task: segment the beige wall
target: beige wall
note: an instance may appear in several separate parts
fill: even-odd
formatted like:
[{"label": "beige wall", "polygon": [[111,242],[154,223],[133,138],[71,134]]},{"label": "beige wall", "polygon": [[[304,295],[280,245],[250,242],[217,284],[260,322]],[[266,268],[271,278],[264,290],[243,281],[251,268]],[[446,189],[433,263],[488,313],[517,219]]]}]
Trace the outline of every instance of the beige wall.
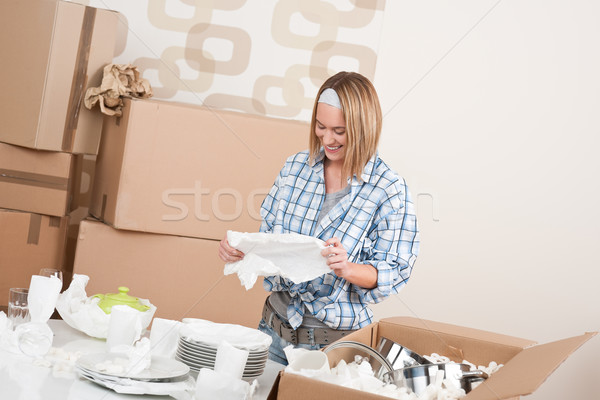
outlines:
[{"label": "beige wall", "polygon": [[[422,245],[411,282],[401,294],[375,307],[376,316],[408,315],[485,329],[544,342],[600,330],[600,254],[598,250],[600,235],[600,161],[596,153],[600,147],[600,55],[598,51],[600,3],[580,0],[515,2],[462,0],[453,2],[437,1],[387,2],[375,82],[380,92],[385,116],[381,155],[406,178],[418,203]],[[595,337],[566,361],[530,399],[558,400],[599,398],[597,361],[600,354],[600,338]]]}]

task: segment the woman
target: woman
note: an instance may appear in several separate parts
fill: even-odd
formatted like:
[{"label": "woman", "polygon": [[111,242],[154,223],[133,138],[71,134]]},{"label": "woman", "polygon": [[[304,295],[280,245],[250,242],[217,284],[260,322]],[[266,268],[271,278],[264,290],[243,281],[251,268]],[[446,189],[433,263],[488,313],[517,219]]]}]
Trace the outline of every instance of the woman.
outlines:
[{"label": "woman", "polygon": [[[341,72],[327,79],[319,90],[313,110],[308,150],[289,157],[261,207],[261,232],[280,233],[297,233],[317,237],[326,241],[327,248],[321,252],[332,272],[311,281],[297,284],[278,276],[265,277],[264,288],[272,292],[266,301],[259,329],[274,338],[268,357],[285,365],[287,361],[283,350],[288,344],[313,349],[318,349],[371,322],[373,314],[367,303],[376,303],[397,292],[408,281],[419,247],[417,225],[413,204],[403,179],[395,174],[378,156],[377,148],[381,130],[382,116],[377,94],[371,82],[359,73]],[[240,260],[244,254],[230,246],[225,238],[220,244],[219,253],[222,260],[229,263]]]}]

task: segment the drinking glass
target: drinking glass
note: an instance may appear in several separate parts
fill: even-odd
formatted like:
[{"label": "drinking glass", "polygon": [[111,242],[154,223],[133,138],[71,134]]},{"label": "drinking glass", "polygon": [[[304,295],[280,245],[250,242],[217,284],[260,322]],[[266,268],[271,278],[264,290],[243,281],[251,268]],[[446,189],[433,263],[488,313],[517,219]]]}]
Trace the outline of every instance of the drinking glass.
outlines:
[{"label": "drinking glass", "polygon": [[9,288],[8,318],[11,324],[11,328],[13,329],[19,325],[30,321],[30,318],[28,306],[28,288]]},{"label": "drinking glass", "polygon": [[48,268],[42,268],[39,273],[39,275],[44,276],[50,277],[53,276],[57,277],[62,283],[63,281],[63,275],[62,271],[58,269]]},{"label": "drinking glass", "polygon": [[53,339],[53,333],[48,324],[39,322],[29,322],[18,325],[15,330],[18,346],[22,353],[29,356],[38,357],[42,356],[48,353],[52,345]]}]

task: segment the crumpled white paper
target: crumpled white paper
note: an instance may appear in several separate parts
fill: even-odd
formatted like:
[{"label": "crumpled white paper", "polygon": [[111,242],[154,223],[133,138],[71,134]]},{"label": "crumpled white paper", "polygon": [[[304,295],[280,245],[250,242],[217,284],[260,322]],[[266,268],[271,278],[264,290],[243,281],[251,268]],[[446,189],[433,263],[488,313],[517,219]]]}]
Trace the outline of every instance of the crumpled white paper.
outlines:
[{"label": "crumpled white paper", "polygon": [[289,364],[285,368],[285,372],[297,373],[309,377],[321,376],[330,374],[329,360],[325,352],[314,350],[310,350],[303,348],[294,348],[292,344],[283,349]]},{"label": "crumpled white paper", "polygon": [[182,322],[178,321],[160,318],[154,318],[150,332],[151,354],[168,358],[174,358],[177,350],[179,338],[179,330]]},{"label": "crumpled white paper", "polygon": [[[107,338],[110,318],[110,314],[106,314],[97,304],[100,299],[87,296],[85,289],[89,280],[89,276],[78,274],[74,274],[69,288],[60,294],[56,304],[56,308],[64,321],[70,326],[85,333],[90,336],[103,339]],[[142,327],[142,331],[149,326],[157,307],[153,305],[146,299],[140,299],[141,303],[150,307],[150,309],[144,312],[139,311]]]},{"label": "crumpled white paper", "polygon": [[231,324],[217,323],[207,320],[191,318],[192,319],[184,319],[184,323],[180,327],[179,333],[182,337],[216,347],[225,341],[239,349],[243,349],[253,351],[268,349],[272,342],[272,337],[256,329],[249,328],[241,325]]},{"label": "crumpled white paper", "polygon": [[31,322],[35,322],[46,323],[50,318],[55,308],[60,291],[62,287],[62,281],[54,276],[49,277],[36,275],[33,275],[30,282],[28,297],[28,305]]},{"label": "crumpled white paper", "polygon": [[[329,369],[325,368],[293,368],[294,363],[307,354],[305,349],[299,349],[285,348],[284,351],[291,363],[285,368],[286,372],[298,374],[314,379],[366,392],[401,400],[457,400],[467,395],[464,390],[455,386],[452,381],[444,379],[437,380],[435,384],[428,385],[425,391],[418,396],[407,388],[384,382],[376,377],[371,365],[367,359],[361,356],[356,356],[355,361],[348,363],[342,359],[335,367]],[[304,352],[297,351],[304,350]]]},{"label": "crumpled white paper", "polygon": [[236,379],[225,373],[216,371],[206,368],[202,368],[199,372],[196,384],[196,389],[195,400],[245,400],[252,399],[258,386],[258,381],[254,379],[252,383],[240,379]]},{"label": "crumpled white paper", "polygon": [[229,376],[234,379],[241,380],[244,372],[249,352],[248,350],[238,349],[226,341],[222,341],[219,345],[217,349],[216,357],[214,366],[214,370]]},{"label": "crumpled white paper", "polygon": [[106,344],[109,352],[114,352],[113,349],[116,346],[132,346],[136,340],[140,339],[142,330],[141,319],[141,313],[133,308],[126,305],[114,305],[111,310]]},{"label": "crumpled white paper", "polygon": [[145,394],[170,396],[176,399],[191,399],[191,393],[193,393],[195,382],[194,378],[190,376],[185,381],[167,382],[149,382],[125,378],[119,378],[114,380],[106,379],[90,379],[101,385],[113,390],[118,393],[125,394],[136,394],[141,395]]},{"label": "crumpled white paper", "polygon": [[125,356],[123,364],[114,363],[112,366],[110,360],[105,361],[107,370],[116,366],[123,368],[116,373],[126,372],[128,376],[133,376],[150,367],[151,363],[151,353],[150,351],[151,343],[149,339],[144,337],[132,345],[118,345],[110,349],[110,353],[119,353]]},{"label": "crumpled white paper", "polygon": [[75,366],[77,359],[81,356],[81,352],[79,351],[74,352],[65,350],[64,348],[60,348],[52,347],[43,358],[36,358],[32,364],[52,369],[52,375],[57,378],[73,379],[76,377]]},{"label": "crumpled white paper", "polygon": [[224,275],[236,273],[247,290],[251,289],[259,276],[281,276],[290,280],[295,283],[305,282],[332,271],[326,263],[326,258],[321,255],[321,251],[326,248],[324,241],[314,237],[292,233],[282,234],[258,233],[247,233],[227,231],[227,240],[232,247],[245,253],[244,258],[239,261],[225,264]]},{"label": "crumpled white paper", "polygon": [[51,347],[53,340],[53,333],[47,323],[48,320],[54,311],[62,285],[61,280],[54,276],[49,277],[36,275],[31,277],[27,299],[30,318],[30,322],[19,324],[14,331],[14,337],[9,339],[13,344],[16,343],[18,351],[26,355],[34,357],[40,357],[47,353]]}]

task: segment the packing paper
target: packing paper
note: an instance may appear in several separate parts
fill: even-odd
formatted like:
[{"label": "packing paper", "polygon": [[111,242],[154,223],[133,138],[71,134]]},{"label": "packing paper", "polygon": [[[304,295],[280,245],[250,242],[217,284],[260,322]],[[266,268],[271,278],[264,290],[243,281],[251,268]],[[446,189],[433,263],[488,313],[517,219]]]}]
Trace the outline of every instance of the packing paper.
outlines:
[{"label": "packing paper", "polygon": [[280,276],[288,279],[295,283],[305,282],[316,278],[331,271],[326,262],[326,258],[321,255],[321,251],[326,248],[324,241],[314,237],[292,233],[282,234],[256,233],[246,233],[227,231],[227,239],[230,245],[246,254],[242,260],[225,264],[224,275],[236,273],[247,290],[252,288],[259,276]]}]

